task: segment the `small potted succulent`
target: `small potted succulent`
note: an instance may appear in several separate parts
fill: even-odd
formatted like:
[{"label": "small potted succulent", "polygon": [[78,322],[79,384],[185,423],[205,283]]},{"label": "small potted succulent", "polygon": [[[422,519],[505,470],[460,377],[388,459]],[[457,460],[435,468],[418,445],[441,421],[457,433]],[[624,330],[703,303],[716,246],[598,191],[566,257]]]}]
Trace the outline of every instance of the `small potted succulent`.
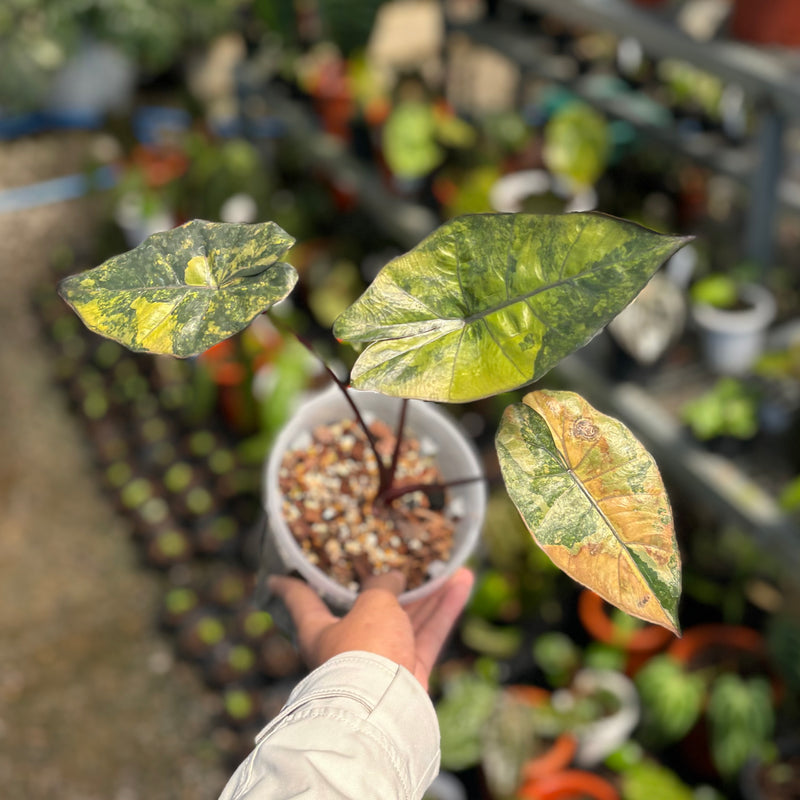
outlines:
[{"label": "small potted succulent", "polygon": [[[387,263],[364,292],[334,322],[333,335],[361,351],[348,379],[352,389],[330,371],[348,415],[355,415],[359,458],[374,461],[374,482],[365,482],[363,504],[394,514],[421,507],[426,517],[438,510],[455,519],[475,511],[467,506],[448,511],[448,496],[464,486],[482,486],[480,472],[446,476],[443,462],[407,480],[396,467],[411,441],[402,431],[407,408],[411,430],[414,408],[434,403],[466,403],[512,391],[535,381],[594,336],[637,295],[659,267],[689,240],[684,237],[668,236],[602,213],[551,214],[474,214],[447,221],[410,251]],[[506,407],[494,441],[506,489],[538,544],[561,570],[628,613],[676,631],[681,577],[670,505],[654,460],[622,423],[595,410],[579,394],[541,389]],[[240,224],[197,221],[152,236],[134,250],[112,258],[95,269],[62,279],[58,292],[91,329],[134,350],[191,358],[229,337],[290,294],[298,278],[295,268],[280,260],[295,240],[274,223]],[[362,396],[396,402],[394,433],[377,435],[357,405]],[[409,550],[416,532],[428,527],[412,521],[397,535]],[[337,519],[337,542],[348,548],[346,520]],[[270,317],[285,328],[275,312]]]}]

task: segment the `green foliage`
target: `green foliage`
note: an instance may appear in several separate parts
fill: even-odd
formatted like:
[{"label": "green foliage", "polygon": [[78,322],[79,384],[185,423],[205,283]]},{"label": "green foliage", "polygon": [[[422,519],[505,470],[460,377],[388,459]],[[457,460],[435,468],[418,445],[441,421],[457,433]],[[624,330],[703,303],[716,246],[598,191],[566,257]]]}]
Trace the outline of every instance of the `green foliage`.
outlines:
[{"label": "green foliage", "polygon": [[234,26],[237,0],[116,0],[112,3],[99,0],[5,0],[0,6],[0,49],[4,57],[4,68],[0,72],[0,107],[10,111],[23,112],[39,109],[48,96],[52,76],[77,51],[85,37],[117,46],[148,74],[168,69],[187,46],[207,41]]},{"label": "green foliage", "polygon": [[579,647],[564,633],[557,631],[544,633],[537,638],[533,646],[533,654],[534,660],[546,676],[549,685],[555,688],[566,686],[571,680],[574,674],[581,664],[581,652]]},{"label": "green foliage", "polygon": [[484,570],[478,577],[468,605],[469,612],[490,621],[511,621],[519,615],[520,609],[518,582],[507,574],[495,569]]},{"label": "green foliage", "polygon": [[498,659],[510,659],[518,652],[523,640],[523,631],[518,626],[496,624],[476,615],[469,614],[464,617],[460,627],[461,638],[465,645],[475,652]]},{"label": "green foliage", "polygon": [[180,143],[186,154],[189,166],[185,173],[178,181],[179,206],[184,218],[220,221],[223,203],[236,194],[248,194],[259,209],[266,208],[272,187],[270,177],[266,172],[257,149],[252,143],[240,138],[232,138],[221,141],[211,140],[208,136],[192,132]]},{"label": "green foliage", "polygon": [[63,279],[59,285],[59,295],[75,309],[89,329],[116,341],[135,351],[168,354],[184,357],[196,355],[243,329],[257,315],[287,296],[298,278],[292,266],[277,261],[295,241],[274,223],[248,226],[194,220],[180,227],[151,236],[132,251],[112,258],[93,270]]},{"label": "green foliage", "polygon": [[355,388],[442,402],[467,402],[510,390],[537,380],[567,355],[585,344],[636,296],[658,267],[687,241],[679,237],[664,236],[607,215],[591,213],[544,216],[521,214],[476,214],[449,220],[408,253],[387,264],[363,294],[335,323],[333,332],[341,341],[367,345],[353,368],[352,381]]},{"label": "green foliage", "polygon": [[732,673],[724,673],[715,680],[710,691],[708,703],[708,715],[712,756],[716,767],[724,777],[733,778],[744,765],[747,759],[764,752],[771,740],[775,724],[771,686],[764,677],[745,678]]},{"label": "green foliage", "polygon": [[651,761],[642,761],[626,770],[622,777],[622,800],[695,800],[695,793],[673,772],[664,766]]},{"label": "green foliage", "polygon": [[[541,390],[524,396],[523,403],[507,407],[496,437],[497,450],[505,486],[535,540],[557,566],[580,583],[591,587],[609,602],[635,616],[663,625],[677,633],[677,606],[680,593],[680,569],[670,507],[657,469],[650,455],[621,422],[599,413],[574,393]],[[619,579],[610,583],[602,579],[606,563],[614,563]]]},{"label": "green foliage", "polygon": [[737,280],[730,275],[714,273],[700,279],[694,283],[690,289],[690,296],[693,301],[722,309],[730,309],[735,307],[739,297]]},{"label": "green foliage", "polygon": [[481,734],[481,763],[483,772],[492,797],[503,798],[511,797],[519,785],[521,772],[524,763],[532,757],[541,746],[541,741],[537,723],[537,711],[526,704],[521,703],[507,694],[500,693],[492,713],[485,722]]},{"label": "green foliage", "polygon": [[456,771],[468,768],[479,763],[482,751],[481,736],[482,729],[493,712],[498,695],[497,686],[469,673],[465,673],[452,679],[445,684],[443,698],[437,703],[436,708],[441,734],[441,764],[444,769]]},{"label": "green foliage", "polygon": [[[474,214],[449,220],[412,250],[385,265],[364,293],[334,320],[333,333],[342,341],[364,347],[350,373],[352,386],[392,396],[450,402],[465,402],[500,395],[538,379],[565,357],[586,343],[636,296],[660,265],[689,240],[660,234],[623,220],[596,213],[556,215]],[[578,396],[567,392],[536,392],[524,397],[524,404],[507,409],[496,440],[507,490],[539,545],[557,567],[633,615],[677,630],[676,608],[680,590],[680,564],[666,492],[653,460],[622,424],[597,412]],[[238,332],[290,293],[299,276],[293,267],[279,260],[295,241],[275,223],[233,224],[195,221],[148,238],[139,247],[60,283],[59,292],[91,329],[134,350],[186,357],[198,354]],[[515,629],[494,629],[488,621],[474,616],[465,632],[491,654],[512,652],[520,643]],[[248,152],[235,153],[234,162],[246,170],[252,163]],[[628,497],[636,497],[636,513],[631,515]],[[282,391],[293,392],[297,382],[291,381]]]},{"label": "green foliage", "polygon": [[366,46],[378,11],[384,0],[315,0],[322,27],[322,34],[325,40],[334,42],[345,56]]},{"label": "green foliage", "polygon": [[679,662],[667,655],[658,655],[651,659],[636,675],[634,680],[641,697],[643,718],[642,727],[644,737],[658,744],[667,744],[678,740],[685,736],[698,720],[702,711],[706,690],[706,682],[700,674],[686,672]]},{"label": "green foliage", "polygon": [[758,413],[760,397],[757,389],[738,379],[731,377],[724,377],[717,380],[711,389],[685,404],[680,411],[681,417],[689,426],[693,434],[698,440],[705,441],[720,436],[729,436],[740,439],[750,439],[758,432],[759,424]]},{"label": "green foliage", "polygon": [[594,185],[606,168],[611,151],[611,140],[608,124],[604,116],[585,103],[576,101],[565,105],[555,112],[546,125],[543,156],[548,169],[556,175],[566,178],[576,191]]},{"label": "green foliage", "polygon": [[395,106],[384,126],[382,136],[383,155],[390,170],[398,178],[411,180],[423,178],[443,162],[445,153],[437,138],[437,129],[434,108],[430,103],[422,101],[407,101]]}]

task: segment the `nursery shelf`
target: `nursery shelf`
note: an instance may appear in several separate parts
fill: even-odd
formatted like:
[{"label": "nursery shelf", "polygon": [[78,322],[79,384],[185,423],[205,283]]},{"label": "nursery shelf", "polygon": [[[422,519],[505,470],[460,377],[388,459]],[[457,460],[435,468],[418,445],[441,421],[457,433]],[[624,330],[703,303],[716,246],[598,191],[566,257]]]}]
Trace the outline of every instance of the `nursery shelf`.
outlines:
[{"label": "nursery shelf", "polygon": [[645,50],[653,57],[682,59],[729,82],[736,83],[756,100],[795,118],[800,112],[800,83],[798,79],[797,65],[770,52],[735,40],[700,41],[693,38],[663,16],[638,8],[626,0],[512,0],[512,4],[528,10],[551,15],[582,28],[590,27],[609,31],[637,39]]},{"label": "nursery shelf", "polygon": [[800,530],[783,512],[770,494],[732,460],[703,450],[693,442],[672,414],[656,401],[650,392],[631,382],[610,382],[588,364],[586,358],[579,353],[562,362],[556,369],[557,375],[599,408],[618,417],[629,426],[651,452],[665,475],[688,496],[743,526],[766,547],[771,548],[787,567],[800,567]]},{"label": "nursery shelf", "polygon": [[[492,48],[509,56],[523,69],[541,78],[567,86],[575,95],[592,104],[606,114],[631,124],[651,139],[670,147],[710,167],[716,171],[742,181],[748,180],[758,161],[758,154],[752,147],[727,145],[721,135],[705,132],[680,131],[669,111],[648,100],[649,108],[661,112],[663,123],[655,123],[642,112],[641,96],[633,90],[622,92],[608,92],[608,82],[596,80],[598,76],[574,76],[573,71],[565,68],[564,57],[553,52],[549,42],[526,36],[517,27],[501,22],[489,22],[459,28],[474,41]],[[800,187],[781,186],[781,198],[792,207],[800,211]]]},{"label": "nursery shelf", "polygon": [[720,172],[735,177],[749,184],[751,195],[745,245],[749,257],[767,266],[772,263],[775,218],[779,201],[794,209],[800,208],[800,186],[783,178],[785,132],[790,120],[800,118],[800,63],[791,57],[731,40],[698,41],[664,16],[643,10],[624,0],[510,0],[509,5],[557,18],[582,30],[593,28],[636,39],[650,57],[682,59],[739,87],[749,96],[759,116],[759,129],[752,144],[740,148],[726,147],[720,139],[703,134],[691,135],[679,133],[674,126],[661,126],[641,121],[625,97],[610,98],[598,96],[589,82],[566,76],[557,59],[544,57],[535,39],[529,45],[520,29],[509,30],[498,23],[483,22],[470,32],[475,39],[494,46],[514,59],[523,67],[567,86],[608,113],[632,123],[654,140],[674,147]]}]

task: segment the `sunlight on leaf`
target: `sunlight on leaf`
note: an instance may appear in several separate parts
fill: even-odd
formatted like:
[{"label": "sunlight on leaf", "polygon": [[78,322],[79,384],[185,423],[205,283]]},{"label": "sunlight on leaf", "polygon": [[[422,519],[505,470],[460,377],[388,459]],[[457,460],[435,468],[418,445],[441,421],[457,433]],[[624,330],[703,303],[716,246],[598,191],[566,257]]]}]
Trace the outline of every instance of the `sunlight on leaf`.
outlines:
[{"label": "sunlight on leaf", "polygon": [[134,351],[189,357],[200,353],[245,328],[256,316],[287,296],[298,279],[293,267],[278,260],[294,243],[294,239],[274,223],[250,224],[216,223],[194,220],[177,228],[152,235],[133,250],[111,258],[95,269],[65,278],[59,285],[59,294],[76,312],[90,330],[119,342]]},{"label": "sunlight on leaf", "polygon": [[539,391],[527,394],[521,403],[507,407],[496,440],[502,474],[509,494],[537,543],[560,569],[627,613],[678,632],[677,609],[680,592],[680,561],[669,502],[655,462],[624,424],[595,410],[583,398],[571,392]]},{"label": "sunlight on leaf", "polygon": [[361,297],[335,321],[334,334],[342,341],[367,345],[354,366],[351,377],[354,387],[399,396],[445,402],[467,402],[524,386],[542,376],[567,355],[582,346],[634,299],[659,266],[690,239],[659,234],[633,223],[594,212],[556,215],[510,214],[480,214],[461,216],[444,224],[412,250],[388,263]]}]

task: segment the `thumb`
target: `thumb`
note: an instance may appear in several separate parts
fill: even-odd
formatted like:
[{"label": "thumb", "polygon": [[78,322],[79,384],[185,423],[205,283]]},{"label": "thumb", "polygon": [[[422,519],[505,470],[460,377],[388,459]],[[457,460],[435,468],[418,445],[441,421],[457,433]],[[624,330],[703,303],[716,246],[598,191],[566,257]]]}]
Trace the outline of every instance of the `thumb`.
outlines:
[{"label": "thumb", "polygon": [[284,602],[296,627],[300,646],[305,650],[315,641],[320,632],[337,619],[314,590],[309,587],[304,581],[286,576],[271,576],[268,582],[268,588]]},{"label": "thumb", "polygon": [[406,580],[404,575],[396,570],[376,575],[371,575],[362,580],[362,592],[368,590],[379,589],[387,591],[396,596],[402,593],[406,585]]}]

